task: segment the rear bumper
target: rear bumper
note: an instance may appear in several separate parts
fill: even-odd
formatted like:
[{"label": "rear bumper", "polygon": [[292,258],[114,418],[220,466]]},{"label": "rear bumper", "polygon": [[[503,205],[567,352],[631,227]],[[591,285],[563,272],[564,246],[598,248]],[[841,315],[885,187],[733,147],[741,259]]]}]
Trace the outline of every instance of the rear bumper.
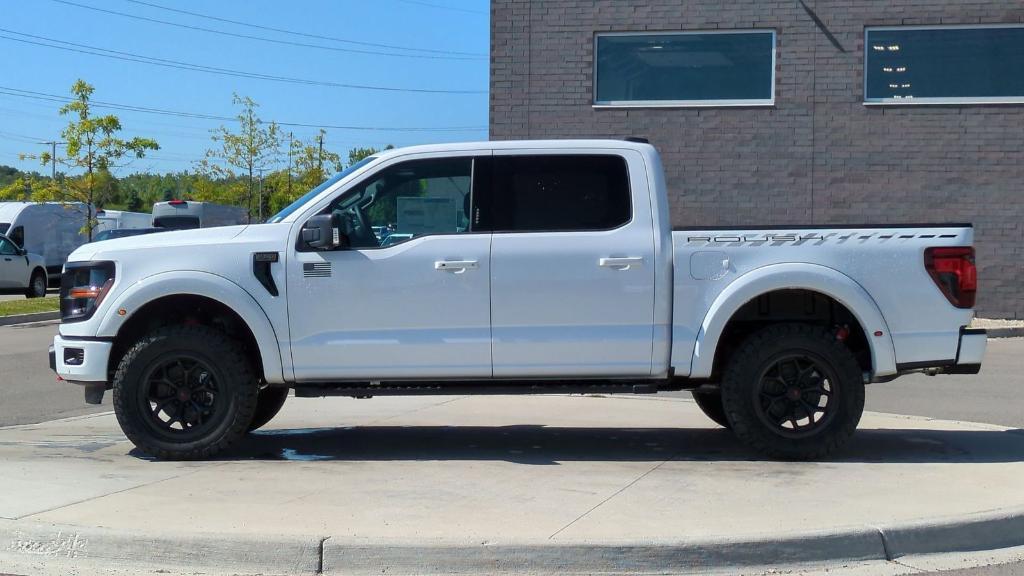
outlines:
[{"label": "rear bumper", "polygon": [[900,375],[918,372],[922,372],[929,375],[946,374],[975,374],[979,373],[987,344],[987,332],[983,329],[972,329],[964,327],[960,329],[956,357],[951,359],[897,364],[897,374],[892,376],[874,380],[881,382],[888,381]]},{"label": "rear bumper", "polygon": [[957,357],[954,365],[948,367],[942,372],[950,374],[977,374],[980,370],[987,344],[987,332],[983,329],[971,329],[965,328],[961,330]]},{"label": "rear bumper", "polygon": [[108,382],[107,370],[109,357],[113,342],[105,340],[65,338],[58,334],[50,348],[49,361],[51,369],[64,380],[82,384],[99,383]]}]

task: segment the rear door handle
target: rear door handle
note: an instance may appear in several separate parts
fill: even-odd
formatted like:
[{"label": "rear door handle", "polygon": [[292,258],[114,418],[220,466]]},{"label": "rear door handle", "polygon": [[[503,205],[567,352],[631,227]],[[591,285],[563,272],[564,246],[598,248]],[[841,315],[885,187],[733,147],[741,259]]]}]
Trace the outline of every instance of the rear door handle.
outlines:
[{"label": "rear door handle", "polygon": [[455,273],[462,273],[469,269],[474,269],[478,268],[478,261],[474,260],[446,260],[444,261],[435,261],[434,266],[435,270],[444,271],[449,271]]},{"label": "rear door handle", "polygon": [[599,259],[598,266],[626,270],[635,266],[638,267],[642,265],[644,261],[644,257],[605,257]]}]

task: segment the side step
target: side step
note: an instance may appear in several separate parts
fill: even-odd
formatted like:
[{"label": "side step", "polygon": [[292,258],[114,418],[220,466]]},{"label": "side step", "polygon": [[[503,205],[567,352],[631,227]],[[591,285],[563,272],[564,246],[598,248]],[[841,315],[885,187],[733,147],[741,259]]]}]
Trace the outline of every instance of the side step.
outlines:
[{"label": "side step", "polygon": [[506,395],[529,394],[649,394],[686,389],[685,382],[680,380],[621,380],[590,380],[574,381],[552,380],[502,380],[498,381],[486,380],[473,381],[462,380],[445,382],[393,381],[370,382],[304,383],[294,385],[295,397],[347,396],[357,398],[366,398],[376,396],[443,395]]}]

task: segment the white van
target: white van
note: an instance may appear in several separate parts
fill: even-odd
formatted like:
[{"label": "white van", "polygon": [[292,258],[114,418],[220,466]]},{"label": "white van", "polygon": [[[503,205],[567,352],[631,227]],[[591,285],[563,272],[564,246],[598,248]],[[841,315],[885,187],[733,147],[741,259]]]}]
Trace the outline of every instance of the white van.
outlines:
[{"label": "white van", "polygon": [[87,204],[76,202],[66,203],[0,202],[0,233],[5,235],[20,247],[43,258],[48,276],[52,279],[58,279],[65,261],[70,253],[88,241],[85,229],[89,211]]},{"label": "white van", "polygon": [[203,202],[180,200],[154,203],[152,214],[152,227],[175,229],[188,229],[235,225],[248,223],[245,207],[241,207]]},{"label": "white van", "polygon": [[134,229],[151,228],[152,214],[115,210],[107,210],[101,209],[96,212],[95,216],[97,224],[94,230],[94,235],[105,230]]}]

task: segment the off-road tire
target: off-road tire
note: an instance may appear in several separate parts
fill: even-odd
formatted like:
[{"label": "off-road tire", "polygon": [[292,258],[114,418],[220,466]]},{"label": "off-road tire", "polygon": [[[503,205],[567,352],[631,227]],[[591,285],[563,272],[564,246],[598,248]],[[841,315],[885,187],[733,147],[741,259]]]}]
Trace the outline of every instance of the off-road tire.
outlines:
[{"label": "off-road tire", "polygon": [[46,275],[37,269],[32,273],[29,284],[25,293],[26,298],[38,298],[45,297],[48,286],[47,285]]},{"label": "off-road tire", "polygon": [[[862,371],[852,351],[825,328],[804,324],[780,324],[765,328],[749,336],[730,357],[725,368],[721,384],[723,406],[734,433],[743,443],[771,457],[790,460],[808,460],[821,458],[833,453],[846,443],[854,433],[863,412],[865,397]],[[834,412],[829,420],[821,424],[810,436],[792,439],[763,421],[755,408],[755,396],[761,388],[760,376],[780,357],[789,354],[805,354],[832,374],[836,381]]]},{"label": "off-road tire", "polygon": [[[198,325],[162,327],[144,336],[128,350],[120,362],[113,379],[113,405],[118,422],[128,439],[141,451],[156,458],[171,460],[190,460],[210,458],[225,450],[246,433],[256,410],[258,394],[258,382],[240,344],[218,330]],[[201,359],[211,370],[218,385],[222,411],[202,437],[189,440],[175,439],[159,433],[145,420],[151,417],[139,406],[149,384],[142,380],[150,367],[174,357],[175,353],[185,353]]]},{"label": "off-road tire", "polygon": [[690,391],[697,405],[705,415],[717,424],[728,429],[732,427],[728,420],[722,402],[721,392],[706,392]]},{"label": "off-road tire", "polygon": [[279,412],[282,408],[288,396],[289,388],[268,386],[261,389],[258,394],[256,409],[252,421],[248,427],[248,431],[253,431],[258,429],[270,422]]}]

